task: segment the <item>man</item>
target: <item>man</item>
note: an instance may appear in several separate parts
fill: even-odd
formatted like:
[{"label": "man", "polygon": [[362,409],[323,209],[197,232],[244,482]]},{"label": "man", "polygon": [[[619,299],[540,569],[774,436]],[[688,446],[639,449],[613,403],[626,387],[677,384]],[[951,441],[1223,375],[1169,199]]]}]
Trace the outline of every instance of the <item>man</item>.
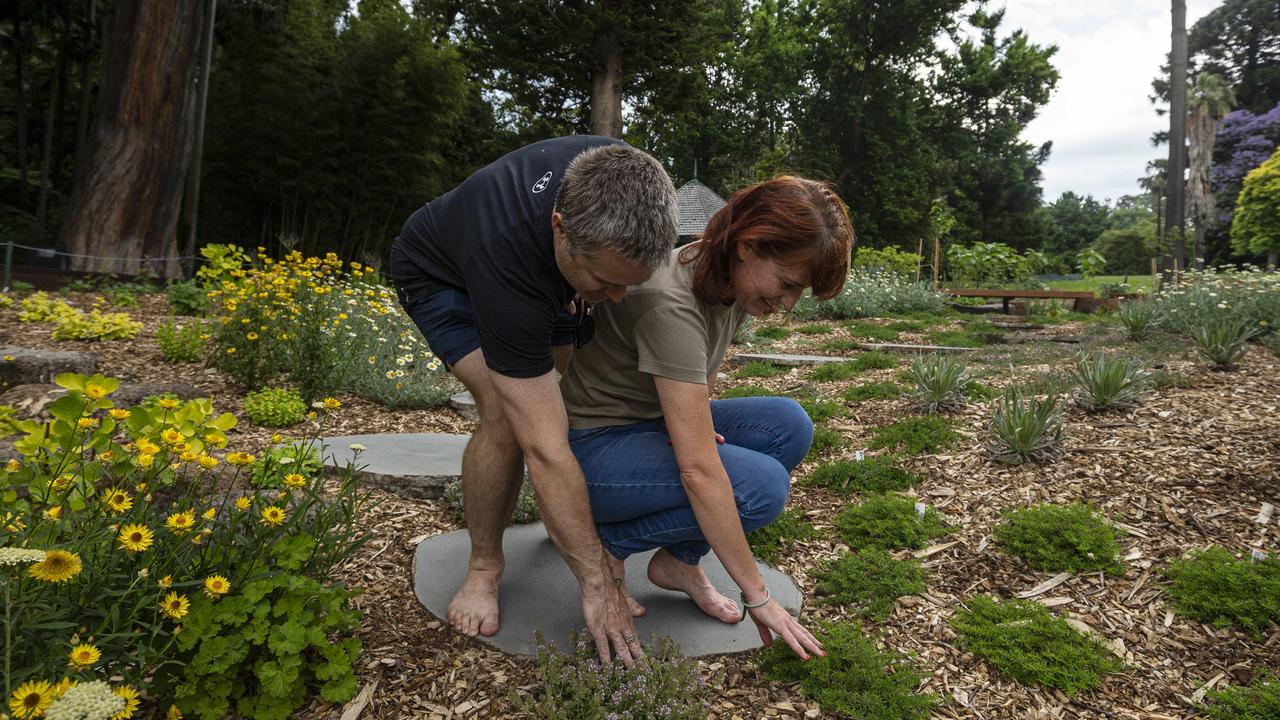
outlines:
[{"label": "man", "polygon": [[658,161],[616,139],[575,135],[536,143],[505,155],[411,215],[392,248],[391,272],[401,303],[431,347],[474,396],[481,420],[463,455],[462,487],[471,545],[468,573],[447,609],[452,627],[471,636],[495,634],[499,628],[498,591],[503,568],[502,533],[513,512],[526,463],[550,536],[581,585],[583,616],[604,663],[616,656],[629,665],[641,654],[626,596],[611,574],[609,559],[598,538],[591,516],[583,475],[569,447],[567,418],[554,371],[565,369],[574,341],[583,342],[590,322],[583,304],[622,299],[628,286],[640,284],[667,261],[677,235],[675,190]]}]

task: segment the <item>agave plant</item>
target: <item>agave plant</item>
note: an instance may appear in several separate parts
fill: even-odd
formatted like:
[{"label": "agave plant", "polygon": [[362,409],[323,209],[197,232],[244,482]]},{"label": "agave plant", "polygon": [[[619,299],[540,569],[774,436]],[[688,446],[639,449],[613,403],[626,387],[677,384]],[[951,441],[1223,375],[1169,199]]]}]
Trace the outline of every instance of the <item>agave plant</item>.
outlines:
[{"label": "agave plant", "polygon": [[959,408],[965,402],[965,392],[971,380],[967,373],[967,367],[963,362],[935,353],[929,356],[915,360],[907,371],[907,376],[915,387],[907,393],[919,407],[931,413]]},{"label": "agave plant", "polygon": [[995,411],[991,429],[993,438],[989,446],[993,459],[1003,463],[1014,464],[1047,459],[1057,451],[1062,439],[1061,409],[1057,395],[1051,395],[1046,398],[1026,397],[1015,388],[1005,392]]},{"label": "agave plant", "polygon": [[1121,304],[1117,312],[1118,320],[1125,329],[1129,340],[1138,341],[1145,339],[1158,324],[1159,315],[1157,305],[1149,301],[1132,301]]},{"label": "agave plant", "polygon": [[1215,370],[1232,370],[1248,351],[1248,341],[1259,332],[1257,328],[1250,320],[1233,317],[1221,317],[1191,328],[1190,333],[1199,354],[1214,365]]},{"label": "agave plant", "polygon": [[1143,394],[1153,385],[1154,379],[1153,375],[1144,370],[1140,363],[1126,358],[1100,353],[1092,355],[1082,352],[1076,356],[1074,376],[1077,386],[1076,403],[1088,410],[1094,412],[1117,408],[1134,406],[1139,403]]}]

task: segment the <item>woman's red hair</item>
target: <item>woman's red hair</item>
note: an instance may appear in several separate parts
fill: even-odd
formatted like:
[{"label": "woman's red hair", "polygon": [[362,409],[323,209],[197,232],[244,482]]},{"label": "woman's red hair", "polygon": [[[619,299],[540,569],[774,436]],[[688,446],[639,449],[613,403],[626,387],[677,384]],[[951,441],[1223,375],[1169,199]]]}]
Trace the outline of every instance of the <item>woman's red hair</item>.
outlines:
[{"label": "woman's red hair", "polygon": [[854,234],[849,214],[843,202],[828,184],[793,176],[784,175],[741,189],[710,219],[700,241],[680,251],[680,262],[694,264],[694,290],[705,302],[718,303],[732,296],[732,273],[740,245],[748,244],[761,256],[775,259],[784,264],[808,263],[813,294],[820,299],[829,299],[840,292],[848,275]]}]

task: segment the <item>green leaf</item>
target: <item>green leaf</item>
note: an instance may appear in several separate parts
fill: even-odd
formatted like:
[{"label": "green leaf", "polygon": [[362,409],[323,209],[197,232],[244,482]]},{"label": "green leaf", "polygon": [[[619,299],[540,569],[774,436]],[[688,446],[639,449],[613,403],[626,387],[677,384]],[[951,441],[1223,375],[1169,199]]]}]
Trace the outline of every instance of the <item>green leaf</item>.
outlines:
[{"label": "green leaf", "polygon": [[231,413],[227,412],[220,415],[208,423],[208,425],[224,432],[234,427],[237,423],[237,418]]},{"label": "green leaf", "polygon": [[316,543],[316,539],[304,534],[295,534],[280,539],[273,545],[271,552],[280,568],[287,570],[299,570],[310,557]]},{"label": "green leaf", "polygon": [[74,424],[76,420],[80,418],[84,405],[84,401],[82,397],[74,394],[66,394],[61,397],[52,404],[49,408],[49,412],[52,417]]},{"label": "green leaf", "polygon": [[268,646],[276,655],[295,654],[301,653],[307,644],[307,630],[305,626],[297,621],[292,620],[276,628],[268,637]]},{"label": "green leaf", "polygon": [[69,390],[79,391],[83,391],[85,387],[87,378],[83,375],[74,373],[62,373],[55,376],[54,383]]}]

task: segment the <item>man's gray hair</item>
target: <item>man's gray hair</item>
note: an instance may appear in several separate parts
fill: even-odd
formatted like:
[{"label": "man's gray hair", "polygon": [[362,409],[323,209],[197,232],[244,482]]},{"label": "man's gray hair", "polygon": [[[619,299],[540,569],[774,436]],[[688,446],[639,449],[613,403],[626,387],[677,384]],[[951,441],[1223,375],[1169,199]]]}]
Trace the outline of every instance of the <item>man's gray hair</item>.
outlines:
[{"label": "man's gray hair", "polygon": [[626,145],[616,144],[591,148],[577,155],[567,168],[557,195],[556,208],[561,215],[568,251],[591,257],[602,247],[609,247],[631,264],[654,270],[667,264],[678,235],[678,213],[675,190],[670,178],[659,162],[645,152]]}]

